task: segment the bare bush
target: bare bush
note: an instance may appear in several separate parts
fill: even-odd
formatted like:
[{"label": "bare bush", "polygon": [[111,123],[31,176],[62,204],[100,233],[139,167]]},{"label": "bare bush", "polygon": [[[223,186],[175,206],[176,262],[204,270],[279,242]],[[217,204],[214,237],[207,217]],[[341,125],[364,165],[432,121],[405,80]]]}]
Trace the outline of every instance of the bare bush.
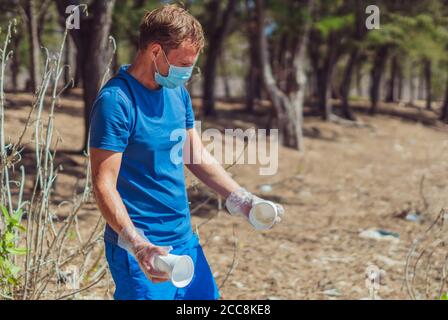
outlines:
[{"label": "bare bush", "polygon": [[[4,90],[5,72],[8,61],[12,54],[8,47],[14,34],[15,22],[9,24],[1,51],[0,98],[0,146],[0,184],[1,188],[0,199],[3,214],[0,220],[0,291],[2,298],[13,299],[59,299],[68,298],[96,284],[103,278],[107,271],[102,252],[102,233],[104,222],[101,217],[81,235],[78,218],[81,209],[91,198],[91,188],[89,155],[85,153],[85,176],[80,181],[83,187],[81,192],[74,192],[74,197],[58,205],[53,200],[55,181],[62,168],[54,164],[60,137],[55,134],[55,108],[66,86],[61,87],[60,81],[65,69],[70,67],[61,63],[65,43],[68,33],[65,29],[58,53],[50,53],[47,49],[42,81],[35,93],[35,98],[26,123],[17,141],[6,143],[5,138],[5,95]],[[24,137],[28,129],[33,131],[30,151],[34,153],[33,174],[27,174],[23,165]]]}]

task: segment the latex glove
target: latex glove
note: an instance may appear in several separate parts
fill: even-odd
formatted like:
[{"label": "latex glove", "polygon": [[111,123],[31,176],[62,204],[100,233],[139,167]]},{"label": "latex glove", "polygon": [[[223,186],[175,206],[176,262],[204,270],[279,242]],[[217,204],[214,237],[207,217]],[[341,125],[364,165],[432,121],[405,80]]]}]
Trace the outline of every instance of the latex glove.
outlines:
[{"label": "latex glove", "polygon": [[[246,190],[245,188],[239,188],[233,192],[228,196],[226,200],[225,205],[230,214],[236,216],[244,216],[249,222],[249,213],[253,205],[260,201],[264,201],[264,199],[254,195]],[[282,205],[275,203],[277,210],[278,215],[277,215],[275,223],[279,223],[284,215],[284,209]]]},{"label": "latex glove", "polygon": [[154,265],[154,259],[156,255],[167,255],[172,248],[171,246],[167,247],[163,246],[157,246],[148,241],[141,230],[132,226],[123,229],[119,234],[118,245],[132,254],[137,261],[141,269],[149,280],[155,283],[163,282],[169,280],[169,274],[165,272],[157,270]]}]

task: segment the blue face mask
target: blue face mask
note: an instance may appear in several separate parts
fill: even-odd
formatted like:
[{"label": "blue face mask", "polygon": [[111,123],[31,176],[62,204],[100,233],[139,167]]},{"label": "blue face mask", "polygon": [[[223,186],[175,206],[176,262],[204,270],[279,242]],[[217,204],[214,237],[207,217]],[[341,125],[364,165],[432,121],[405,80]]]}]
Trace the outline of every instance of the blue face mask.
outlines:
[{"label": "blue face mask", "polygon": [[164,87],[172,89],[181,86],[187,82],[191,77],[194,65],[187,67],[183,67],[172,65],[169,62],[164,51],[162,51],[169,66],[168,76],[164,76],[160,74],[155,60],[154,61],[157,70],[155,74],[155,81],[160,85]]}]

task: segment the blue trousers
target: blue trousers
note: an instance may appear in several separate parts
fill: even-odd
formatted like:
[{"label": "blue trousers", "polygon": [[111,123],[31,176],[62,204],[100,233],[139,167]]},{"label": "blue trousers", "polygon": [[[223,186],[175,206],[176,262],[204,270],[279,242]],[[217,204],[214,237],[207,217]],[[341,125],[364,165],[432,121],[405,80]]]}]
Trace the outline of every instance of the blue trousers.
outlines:
[{"label": "blue trousers", "polygon": [[181,255],[185,254],[190,256],[193,260],[195,268],[193,278],[189,285],[183,288],[177,288],[169,280],[161,283],[153,283],[146,277],[133,256],[117,245],[106,240],[105,245],[106,257],[115,285],[114,299],[120,300],[219,300],[220,294],[214,278],[199,241],[197,234],[194,232],[192,238],[185,242],[174,246],[170,253]]}]

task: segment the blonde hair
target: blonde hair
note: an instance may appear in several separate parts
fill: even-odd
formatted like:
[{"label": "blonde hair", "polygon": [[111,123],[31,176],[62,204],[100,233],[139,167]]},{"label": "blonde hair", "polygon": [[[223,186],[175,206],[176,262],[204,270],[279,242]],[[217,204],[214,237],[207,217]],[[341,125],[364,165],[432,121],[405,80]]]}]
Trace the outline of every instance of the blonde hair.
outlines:
[{"label": "blonde hair", "polygon": [[173,4],[169,5],[166,5],[146,13],[140,25],[139,48],[144,49],[152,42],[156,42],[160,44],[167,54],[169,50],[177,48],[184,40],[190,40],[199,51],[203,49],[204,45],[204,35],[202,27],[198,20],[189,13],[185,9]]}]

